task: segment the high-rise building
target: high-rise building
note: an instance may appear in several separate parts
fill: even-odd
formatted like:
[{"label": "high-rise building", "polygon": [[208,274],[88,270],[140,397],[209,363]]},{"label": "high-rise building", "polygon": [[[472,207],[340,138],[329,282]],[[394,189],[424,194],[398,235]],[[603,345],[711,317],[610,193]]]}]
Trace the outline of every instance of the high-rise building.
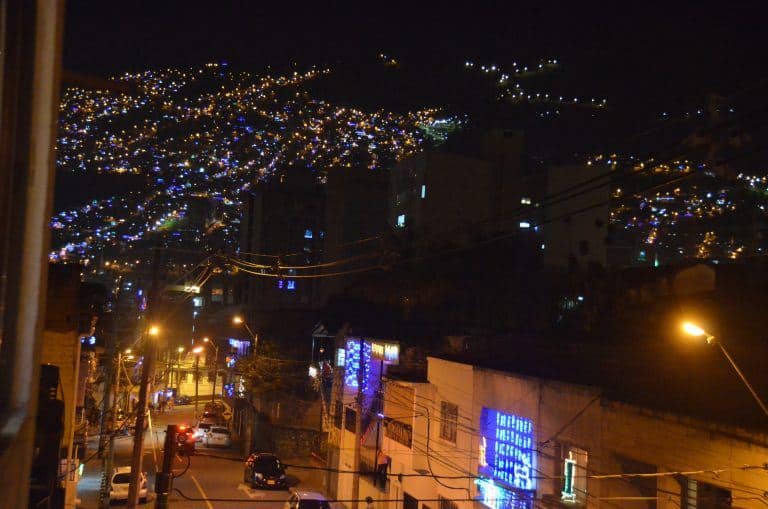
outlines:
[{"label": "high-rise building", "polygon": [[389,225],[408,232],[416,239],[449,241],[462,243],[480,233],[507,228],[507,222],[515,217],[521,202],[531,202],[528,186],[531,177],[526,174],[523,134],[516,131],[492,130],[473,136],[460,137],[439,150],[423,152],[399,162],[392,170],[391,175]]},{"label": "high-rise building", "polygon": [[243,304],[256,311],[283,309],[313,308],[319,305],[319,284],[317,280],[298,277],[302,275],[301,267],[318,264],[322,257],[325,233],[324,218],[325,197],[323,187],[308,170],[297,170],[287,172],[273,182],[259,184],[247,198],[241,228],[240,258],[262,264],[267,260],[285,267],[297,267],[283,270],[280,277],[261,277],[254,275],[246,279]]}]

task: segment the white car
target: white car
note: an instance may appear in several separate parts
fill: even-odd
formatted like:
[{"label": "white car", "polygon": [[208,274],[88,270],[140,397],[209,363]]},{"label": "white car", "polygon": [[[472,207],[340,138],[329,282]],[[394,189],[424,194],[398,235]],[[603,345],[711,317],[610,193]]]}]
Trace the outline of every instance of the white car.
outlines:
[{"label": "white car", "polygon": [[212,426],[205,435],[204,440],[204,444],[209,447],[212,446],[219,446],[229,448],[232,444],[230,431],[225,427]]},{"label": "white car", "polygon": [[331,509],[330,503],[327,500],[322,494],[315,492],[292,490],[289,500],[285,504],[284,509]]},{"label": "white car", "polygon": [[[110,482],[110,503],[121,501],[127,501],[131,474],[131,466],[119,467],[115,469]],[[139,498],[141,503],[146,503],[147,499],[147,478],[146,474],[142,472],[140,476],[140,485]]]}]

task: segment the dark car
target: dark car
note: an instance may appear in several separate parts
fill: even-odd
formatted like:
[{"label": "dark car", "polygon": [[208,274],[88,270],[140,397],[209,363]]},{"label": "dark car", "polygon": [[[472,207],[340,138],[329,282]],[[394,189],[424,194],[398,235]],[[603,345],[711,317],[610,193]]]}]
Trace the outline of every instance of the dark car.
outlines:
[{"label": "dark car", "polygon": [[196,429],[182,425],[178,425],[176,430],[177,452],[180,456],[186,455],[190,456],[195,454],[196,434]]},{"label": "dark car", "polygon": [[276,455],[269,453],[255,453],[250,455],[246,463],[244,471],[244,482],[248,484],[253,488],[278,488],[283,489],[287,487],[285,469]]},{"label": "dark car", "polygon": [[175,404],[180,405],[187,405],[192,403],[192,398],[188,396],[179,396],[175,398]]}]

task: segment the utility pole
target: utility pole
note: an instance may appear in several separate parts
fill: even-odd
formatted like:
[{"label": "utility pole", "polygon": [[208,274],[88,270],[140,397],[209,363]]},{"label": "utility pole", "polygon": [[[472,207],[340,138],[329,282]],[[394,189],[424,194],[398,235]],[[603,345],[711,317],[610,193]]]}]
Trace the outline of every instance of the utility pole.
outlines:
[{"label": "utility pole", "polygon": [[195,392],[194,415],[197,420],[198,414],[198,402],[199,380],[199,357],[203,347],[196,347],[193,351],[195,354],[195,369],[194,373],[195,381]]},{"label": "utility pole", "polygon": [[[117,405],[117,392],[113,393],[112,380],[113,374],[119,376],[119,364],[113,368],[113,362],[117,348],[117,319],[119,315],[119,300],[122,287],[122,277],[118,277],[114,306],[111,312],[111,333],[107,350],[107,360],[102,402],[102,411],[100,425],[100,431],[98,455],[102,460],[102,479],[100,489],[98,506],[102,508],[109,496],[109,483],[113,468],[114,450],[115,416]],[[105,458],[104,450],[105,446],[108,450]]]},{"label": "utility pole", "polygon": [[154,307],[157,303],[161,252],[158,245],[153,252],[152,277],[151,286],[147,306],[147,321],[144,328],[145,355],[141,378],[136,418],[136,422],[131,465],[131,475],[127,503],[128,509],[134,509],[138,506],[140,491],[140,477],[142,469],[145,416],[148,410],[148,398],[150,379],[153,374],[156,352],[156,340],[157,330],[153,330],[150,318],[156,314]]},{"label": "utility pole", "polygon": [[155,509],[168,509],[168,497],[172,488],[173,476],[171,468],[176,451],[176,433],[177,429],[175,425],[167,425],[164,447],[164,452],[162,470],[157,473],[155,488],[157,496]]},{"label": "utility pole", "polygon": [[359,341],[359,356],[357,378],[357,394],[355,400],[355,412],[356,416],[355,423],[355,441],[354,450],[353,473],[352,496],[353,504],[358,507],[360,506],[359,498],[361,455],[362,423],[363,397],[364,369],[364,341],[362,336]]}]

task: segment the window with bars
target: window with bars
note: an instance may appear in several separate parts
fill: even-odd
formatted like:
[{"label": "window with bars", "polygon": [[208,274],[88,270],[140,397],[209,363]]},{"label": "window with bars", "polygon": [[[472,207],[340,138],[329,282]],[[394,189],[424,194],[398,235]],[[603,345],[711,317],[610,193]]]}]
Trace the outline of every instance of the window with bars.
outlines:
[{"label": "window with bars", "polygon": [[448,402],[445,401],[441,402],[440,423],[440,438],[456,444],[458,416],[458,406]]}]

